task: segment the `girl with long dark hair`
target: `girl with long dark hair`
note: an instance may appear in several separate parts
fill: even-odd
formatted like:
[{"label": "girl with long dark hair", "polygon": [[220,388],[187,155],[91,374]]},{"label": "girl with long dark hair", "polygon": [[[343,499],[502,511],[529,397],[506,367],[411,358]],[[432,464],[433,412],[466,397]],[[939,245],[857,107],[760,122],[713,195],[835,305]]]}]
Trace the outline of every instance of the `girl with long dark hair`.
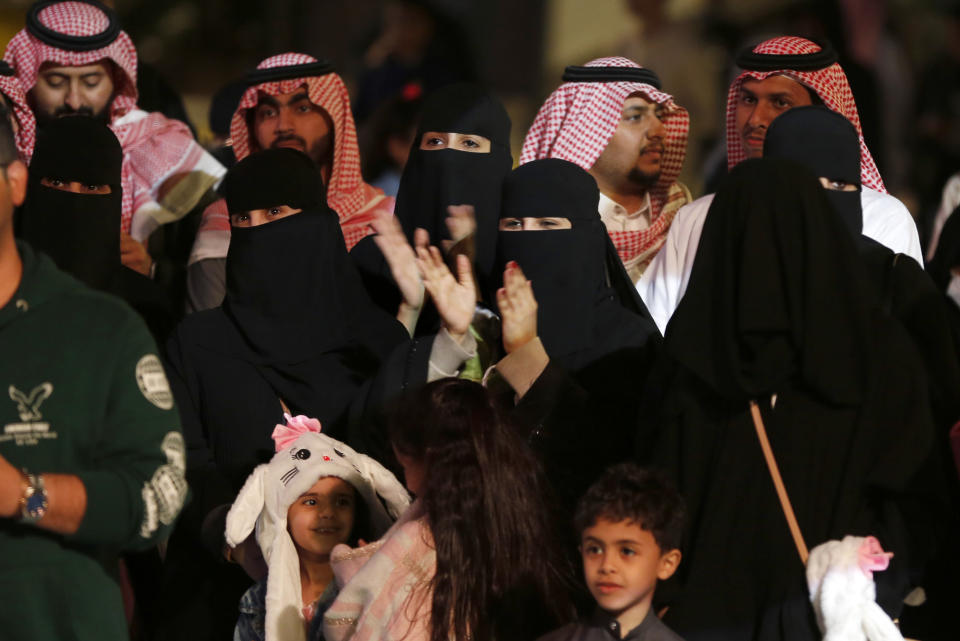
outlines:
[{"label": "girl with long dark hair", "polygon": [[324,631],[327,641],[386,639],[437,641],[535,638],[571,614],[567,594],[569,573],[556,546],[543,477],[535,456],[503,419],[491,396],[478,384],[458,379],[440,379],[418,390],[394,416],[390,432],[395,454],[403,467],[408,488],[419,498],[381,542],[353,550],[335,548],[331,558],[338,581],[348,580],[325,617]]}]

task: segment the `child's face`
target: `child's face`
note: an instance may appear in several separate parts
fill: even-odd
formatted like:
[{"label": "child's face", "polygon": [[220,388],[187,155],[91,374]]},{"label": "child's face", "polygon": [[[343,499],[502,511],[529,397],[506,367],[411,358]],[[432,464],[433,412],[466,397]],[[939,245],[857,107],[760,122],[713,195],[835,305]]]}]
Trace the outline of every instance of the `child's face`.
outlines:
[{"label": "child's face", "polygon": [[599,606],[619,620],[623,635],[640,623],[649,609],[657,580],[669,578],[676,568],[680,558],[680,550],[661,551],[652,533],[633,521],[621,521],[615,522],[601,518],[593,525],[584,530],[581,541],[581,549],[585,578],[590,591]]},{"label": "child's face", "polygon": [[297,499],[288,509],[288,529],[301,555],[305,553],[319,557],[328,556],[334,546],[347,541],[353,528],[356,504],[356,493],[351,485],[339,478],[330,476],[321,478],[308,490]]}]

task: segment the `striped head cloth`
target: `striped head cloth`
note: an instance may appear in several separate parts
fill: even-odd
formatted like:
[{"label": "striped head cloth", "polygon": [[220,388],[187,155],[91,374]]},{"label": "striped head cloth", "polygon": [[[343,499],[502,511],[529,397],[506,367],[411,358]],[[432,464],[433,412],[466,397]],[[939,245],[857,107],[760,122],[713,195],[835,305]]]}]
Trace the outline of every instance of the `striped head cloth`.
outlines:
[{"label": "striped head cloth", "polygon": [[[636,79],[607,81],[587,80],[590,68],[643,69],[637,63],[621,57],[608,57],[590,61],[583,67],[569,68],[565,78],[571,78],[550,95],[540,109],[524,141],[520,158],[520,164],[543,158],[558,158],[570,161],[589,171],[608,144],[621,120],[623,105],[627,98],[638,93],[661,106],[666,135],[659,179],[650,192],[651,208],[650,226],[644,231],[614,231],[609,234],[623,262],[628,263],[643,254],[645,262],[652,258],[662,245],[677,209],[686,202],[686,189],[676,183],[684,161],[690,118],[686,110],[675,103],[672,96],[660,90],[654,76],[644,81],[638,73]],[[571,68],[582,73],[570,73]]]},{"label": "striped head cloth", "polygon": [[272,96],[294,92],[305,85],[311,102],[324,110],[332,121],[334,133],[333,161],[327,191],[327,204],[338,213],[348,250],[372,231],[368,224],[374,206],[385,201],[382,191],[365,183],[362,178],[359,148],[347,90],[342,80],[329,66],[306,54],[285,53],[263,60],[247,78],[252,82],[241,99],[231,121],[230,130],[233,148],[237,159],[241,160],[259,148],[248,126],[247,113],[258,105],[260,93]]},{"label": "striped head cloth", "polygon": [[[864,141],[859,117],[853,95],[846,76],[829,47],[799,37],[785,36],[767,40],[738,56],[738,65],[747,69],[737,77],[731,85],[728,93],[726,117],[726,127],[728,170],[747,158],[747,153],[736,125],[736,110],[742,84],[747,79],[763,80],[774,75],[785,76],[803,85],[817,94],[826,107],[842,115],[854,125],[860,138],[862,185],[886,193],[884,184],[874,161]],[[778,58],[782,61],[783,67],[779,67]]]}]

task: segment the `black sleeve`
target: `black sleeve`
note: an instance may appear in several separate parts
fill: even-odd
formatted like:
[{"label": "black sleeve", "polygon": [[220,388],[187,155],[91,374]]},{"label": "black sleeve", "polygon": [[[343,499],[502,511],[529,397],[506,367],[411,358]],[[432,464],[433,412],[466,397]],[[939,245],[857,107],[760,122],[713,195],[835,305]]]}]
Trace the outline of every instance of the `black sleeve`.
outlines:
[{"label": "black sleeve", "polygon": [[375,459],[399,476],[401,469],[394,456],[387,431],[387,417],[391,407],[405,394],[418,388],[426,383],[434,335],[400,343],[385,360],[374,377],[366,383],[351,406],[347,442],[354,449]]}]

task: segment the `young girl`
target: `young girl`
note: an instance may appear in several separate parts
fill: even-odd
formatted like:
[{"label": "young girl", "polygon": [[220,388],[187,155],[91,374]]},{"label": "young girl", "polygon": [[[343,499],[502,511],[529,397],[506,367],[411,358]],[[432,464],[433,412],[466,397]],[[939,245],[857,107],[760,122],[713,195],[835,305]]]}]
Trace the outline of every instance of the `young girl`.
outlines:
[{"label": "young girl", "polygon": [[558,554],[538,464],[527,447],[503,421],[486,390],[478,384],[460,379],[441,379],[420,389],[392,421],[391,439],[409,488],[419,498],[381,542],[352,551],[341,545],[331,555],[334,571],[343,588],[324,616],[324,636],[327,641],[390,639],[420,641],[532,639],[570,615],[567,594],[569,571]]},{"label": "young girl", "polygon": [[373,539],[381,535],[409,504],[408,494],[395,478],[374,460],[355,452],[344,444],[320,433],[320,423],[314,419],[286,415],[287,426],[278,425],[273,434],[277,452],[270,463],[258,466],[248,479],[227,516],[226,535],[228,544],[235,547],[243,542],[255,527],[257,539],[269,569],[267,577],[249,589],[241,601],[239,617],[234,637],[236,641],[294,641],[320,638],[321,615],[337,594],[329,555],[335,545]]}]

